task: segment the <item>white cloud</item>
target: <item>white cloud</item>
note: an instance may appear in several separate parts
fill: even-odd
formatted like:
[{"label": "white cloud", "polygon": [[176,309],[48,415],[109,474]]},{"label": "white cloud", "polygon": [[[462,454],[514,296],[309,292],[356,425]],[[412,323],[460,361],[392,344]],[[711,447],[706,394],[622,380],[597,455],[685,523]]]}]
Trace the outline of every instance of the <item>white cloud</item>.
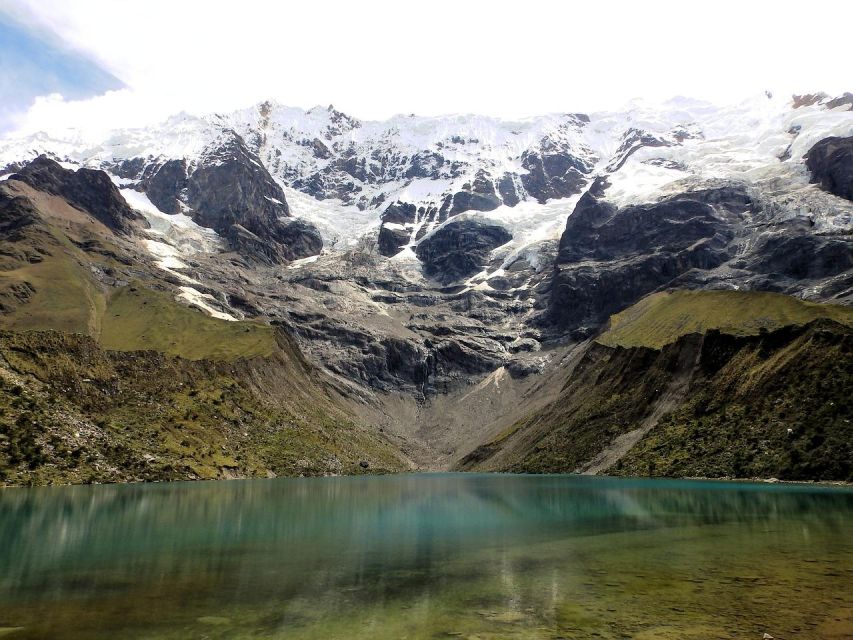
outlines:
[{"label": "white cloud", "polygon": [[634,96],[662,100],[676,94],[726,101],[767,88],[842,91],[841,82],[849,77],[848,26],[853,15],[849,3],[813,1],[808,3],[717,0],[713,3],[655,2],[526,2],[441,0],[416,4],[386,1],[273,3],[256,0],[191,2],[171,0],[0,0],[0,6],[56,33],[74,47],[86,52],[128,85],[129,89],[81,103],[42,98],[20,124],[25,129],[70,125],[140,124],[182,110],[198,113],[231,110],[268,98],[303,107],[330,103],[361,118],[383,118],[402,111],[426,114],[473,112],[512,117],[548,112],[615,108]]}]

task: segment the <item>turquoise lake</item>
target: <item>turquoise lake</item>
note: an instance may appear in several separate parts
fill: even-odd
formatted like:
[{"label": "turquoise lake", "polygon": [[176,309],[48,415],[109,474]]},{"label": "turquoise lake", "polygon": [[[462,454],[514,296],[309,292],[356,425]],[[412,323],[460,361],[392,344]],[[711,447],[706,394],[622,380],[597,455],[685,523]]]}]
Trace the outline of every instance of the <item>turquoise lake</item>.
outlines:
[{"label": "turquoise lake", "polygon": [[560,638],[571,639],[750,639],[768,633],[778,639],[853,639],[853,490],[818,486],[522,475],[418,474],[391,476],[45,488],[0,490],[0,638],[207,639],[279,638],[294,639]]}]

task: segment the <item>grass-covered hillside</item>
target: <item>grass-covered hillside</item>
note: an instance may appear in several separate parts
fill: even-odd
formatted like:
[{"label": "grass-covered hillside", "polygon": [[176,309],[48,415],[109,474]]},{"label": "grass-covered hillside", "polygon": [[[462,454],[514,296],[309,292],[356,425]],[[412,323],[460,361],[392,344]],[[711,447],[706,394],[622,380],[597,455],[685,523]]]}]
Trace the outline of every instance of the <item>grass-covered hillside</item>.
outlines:
[{"label": "grass-covered hillside", "polygon": [[0,483],[33,484],[168,480],[397,471],[406,467],[394,449],[374,431],[357,424],[335,402],[316,373],[303,359],[288,337],[278,334],[275,353],[270,356],[232,361],[193,361],[153,351],[121,352],[104,350],[90,338],[76,334],[40,332],[0,332]]},{"label": "grass-covered hillside", "polygon": [[723,290],[717,291],[693,291],[679,290],[652,294],[625,310],[611,317],[608,329],[597,340],[603,344],[610,346],[637,347],[642,346],[659,348],[689,333],[704,333],[711,329],[718,329],[723,333],[739,336],[756,335],[763,330],[771,330],[787,326],[802,325],[819,318],[827,318],[853,327],[853,308],[839,305],[813,303],[777,293]]},{"label": "grass-covered hillside", "polygon": [[21,196],[5,201],[6,233],[0,233],[0,329],[21,331],[50,330],[92,336],[106,349],[126,351],[150,349],[191,359],[228,359],[269,355],[276,349],[272,327],[258,322],[234,322],[213,318],[176,301],[174,289],[168,289],[147,274],[142,264],[135,264],[126,243],[96,221],[82,218],[80,212],[66,211],[69,205],[28,190],[29,198]]},{"label": "grass-covered hillside", "polygon": [[269,324],[253,321],[232,321],[213,318],[175,301],[173,293],[149,289],[143,285],[133,286],[128,285],[112,292],[107,298],[105,312],[101,321],[100,343],[106,349],[121,351],[152,350],[194,360],[206,359],[225,360],[271,355],[276,349],[274,330]]},{"label": "grass-covered hillside", "polygon": [[46,195],[11,181],[0,185],[0,485],[186,479],[390,471],[406,468],[403,458],[378,433],[357,423],[338,403],[326,379],[305,361],[288,335],[259,321],[230,321],[213,318],[176,300],[177,289],[160,279],[138,245],[55,196]]},{"label": "grass-covered hillside", "polygon": [[826,305],[815,305],[777,295],[736,292],[677,292],[652,296],[615,317],[610,329],[588,347],[556,401],[518,422],[492,442],[483,445],[460,462],[461,468],[537,472],[581,472],[638,475],[726,477],[773,477],[795,480],[853,480],[853,335],[849,309]]},{"label": "grass-covered hillside", "polygon": [[644,475],[758,478],[773,477],[790,480],[837,480],[853,482],[853,329],[829,320],[817,320],[804,327],[780,329],[764,336],[744,339],[719,335],[708,338],[699,363],[701,369],[680,405],[666,415],[608,472],[620,475]]}]

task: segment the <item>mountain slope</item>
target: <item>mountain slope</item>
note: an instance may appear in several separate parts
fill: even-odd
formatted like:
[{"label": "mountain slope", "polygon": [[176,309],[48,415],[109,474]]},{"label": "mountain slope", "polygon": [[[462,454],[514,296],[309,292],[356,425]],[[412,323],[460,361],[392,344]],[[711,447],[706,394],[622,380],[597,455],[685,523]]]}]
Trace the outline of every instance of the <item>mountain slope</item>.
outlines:
[{"label": "mountain slope", "polygon": [[[347,471],[360,454],[370,467],[445,469],[474,449],[464,467],[602,471],[612,468],[670,412],[685,409],[696,384],[716,388],[721,361],[706,371],[707,347],[735,339],[731,360],[744,368],[725,375],[754,375],[750,348],[765,356],[784,348],[767,336],[816,330],[810,322],[826,318],[844,323],[853,295],[853,202],[846,198],[848,140],[853,134],[851,102],[823,96],[760,96],[736,105],[718,106],[682,98],[654,106],[636,103],[614,113],[558,114],[510,122],[476,116],[397,117],[385,122],[362,122],[330,107],[305,111],[268,103],[233,113],[174,117],[156,127],[103,133],[57,132],[0,139],[0,254],[0,327],[9,330],[8,342],[30,335],[25,362],[6,368],[13,388],[45,394],[65,411],[43,421],[98,423],[101,411],[139,428],[101,434],[89,445],[110,460],[105,443],[125,442],[134,460],[152,454],[170,462],[145,478]],[[53,382],[72,375],[60,366],[42,371],[44,361],[66,362],[90,352],[94,368],[136,381],[108,401],[79,405],[78,388]],[[200,418],[198,447],[163,451],[178,406]],[[133,367],[165,362],[178,380],[195,380],[195,396],[155,386]],[[808,340],[802,346],[803,376],[819,368],[812,349],[846,363],[850,354]],[[234,384],[241,388],[241,430],[215,408]],[[243,456],[236,467],[212,464],[210,449],[237,452]],[[19,459],[14,465],[16,482],[50,480],[49,465],[30,477]],[[19,440],[31,425],[15,412],[8,432]],[[60,331],[60,338],[33,337],[32,330]],[[148,420],[145,397],[163,421]],[[106,477],[125,478],[116,462]],[[795,395],[795,369],[784,388]],[[50,434],[39,427],[42,451]]]},{"label": "mountain slope", "polygon": [[[79,188],[69,200],[34,180],[44,191],[17,177],[0,183],[0,426],[0,474],[4,483],[15,484],[212,478],[400,470],[408,468],[408,461],[375,430],[357,422],[327,376],[309,364],[286,332],[261,321],[210,317],[216,298],[188,286],[176,275],[164,279],[137,237],[144,221],[128,205],[104,173],[97,170],[96,183],[108,197],[80,198]],[[91,209],[113,199],[117,213],[126,212],[131,226],[109,225]],[[49,161],[35,164],[53,178],[70,179],[77,175]]]},{"label": "mountain slope", "polygon": [[276,350],[268,356],[232,361],[191,361],[152,351],[121,352],[104,350],[88,337],[50,332],[0,332],[0,475],[6,484],[34,484],[202,479],[261,476],[400,471],[409,467],[405,459],[377,433],[358,424],[341,406],[321,376],[306,363],[288,337],[278,334]]},{"label": "mountain slope", "polygon": [[[726,294],[727,298],[737,298],[732,314],[726,311],[725,329],[711,328],[719,319],[709,317],[701,333],[688,332],[680,320],[686,317],[694,322],[696,308],[711,309],[721,301],[717,292],[678,292],[654,296],[623,312],[613,326],[589,347],[570,375],[558,399],[514,425],[461,460],[460,468],[537,472],[570,472],[751,477],[849,480],[851,431],[849,397],[853,382],[853,312],[848,308],[806,304],[783,296],[774,296],[769,306],[767,294]],[[792,317],[806,321],[803,325],[784,324]]]},{"label": "mountain slope", "polygon": [[853,327],[853,308],[839,305],[817,304],[770,292],[751,292],[718,290],[704,291],[675,290],[652,294],[624,311],[611,316],[607,330],[596,339],[599,343],[609,346],[660,348],[685,335],[693,333],[702,334],[714,329],[726,334],[736,336],[756,335],[762,332],[789,326],[804,325],[814,320],[825,318]]}]

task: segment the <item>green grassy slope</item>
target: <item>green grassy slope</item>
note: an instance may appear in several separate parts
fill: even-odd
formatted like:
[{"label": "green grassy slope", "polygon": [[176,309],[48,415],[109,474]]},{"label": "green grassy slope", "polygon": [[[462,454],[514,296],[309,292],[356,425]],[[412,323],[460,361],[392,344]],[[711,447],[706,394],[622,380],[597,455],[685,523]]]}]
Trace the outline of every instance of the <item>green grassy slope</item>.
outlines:
[{"label": "green grassy slope", "polygon": [[[30,291],[26,301],[11,300],[5,304],[6,312],[0,316],[0,327],[16,330],[53,330],[94,335],[100,331],[100,320],[105,307],[104,295],[84,266],[87,261],[82,252],[60,234],[45,228],[34,233],[22,243],[2,243],[0,263],[0,292],[7,292],[23,285]],[[18,255],[17,251],[23,251],[25,255]]]},{"label": "green grassy slope", "polygon": [[[791,480],[836,480],[853,481],[853,330],[829,321],[817,321],[802,331],[752,340],[737,348],[718,371],[699,377],[681,406],[663,418],[610,472],[621,475],[651,475],[707,477],[774,477]],[[723,336],[719,351],[730,350]],[[708,353],[709,360],[721,354]]]},{"label": "green grassy slope", "polygon": [[783,326],[802,325],[819,318],[828,318],[853,327],[853,308],[836,305],[812,303],[788,296],[769,292],[723,291],[674,291],[652,294],[625,310],[611,317],[609,328],[597,340],[609,346],[635,347],[640,346],[659,348],[689,333],[703,333],[710,329],[718,329],[730,335],[756,335],[762,330],[772,330]]},{"label": "green grassy slope", "polygon": [[[626,475],[772,477],[795,480],[853,480],[853,335],[848,308],[815,305],[777,295],[720,292],[684,292],[651,297],[626,311],[600,342],[592,343],[564,387],[558,399],[519,422],[491,442],[480,447],[460,462],[460,469],[529,472],[570,472],[581,469],[607,450],[605,473]],[[761,332],[771,322],[787,324]],[[655,346],[621,346],[621,342],[636,343]],[[724,331],[707,327],[725,325]]]},{"label": "green grassy slope", "polygon": [[[123,252],[115,243],[116,239],[105,236],[84,225],[73,225],[35,214],[28,216],[23,204],[9,214],[19,215],[21,221],[11,234],[11,239],[0,240],[0,328],[19,331],[52,330],[93,336],[107,349],[125,351],[151,349],[190,359],[232,360],[238,358],[270,355],[275,351],[276,343],[272,328],[260,322],[233,322],[211,318],[202,312],[177,302],[173,293],[157,289],[140,281],[143,272],[129,267],[133,260],[119,258]],[[94,276],[95,271],[114,275],[117,280],[135,281],[133,285],[116,288],[101,284]]]},{"label": "green grassy slope", "polygon": [[137,249],[58,203],[53,211],[36,208],[32,200],[5,198],[0,237],[0,483],[21,484],[185,479],[364,472],[390,471],[406,469],[406,463],[380,435],[355,422],[330,395],[328,382],[307,364],[291,338],[263,322],[218,320],[181,303],[133,253]]},{"label": "green grassy slope", "polygon": [[220,320],[176,302],[172,293],[157,291],[139,285],[120,288],[109,295],[101,324],[100,343],[105,349],[121,351],[153,350],[190,359],[232,360],[241,357],[269,356],[275,351],[276,346],[273,328],[261,322]]},{"label": "green grassy slope", "polygon": [[0,484],[36,484],[197,479],[364,472],[361,461],[368,462],[367,472],[401,471],[405,466],[395,449],[376,433],[357,424],[328,396],[316,374],[302,359],[286,335],[277,336],[281,346],[274,356],[229,362],[192,361],[151,351],[128,353],[104,351],[90,337],[52,332],[0,332]]}]

